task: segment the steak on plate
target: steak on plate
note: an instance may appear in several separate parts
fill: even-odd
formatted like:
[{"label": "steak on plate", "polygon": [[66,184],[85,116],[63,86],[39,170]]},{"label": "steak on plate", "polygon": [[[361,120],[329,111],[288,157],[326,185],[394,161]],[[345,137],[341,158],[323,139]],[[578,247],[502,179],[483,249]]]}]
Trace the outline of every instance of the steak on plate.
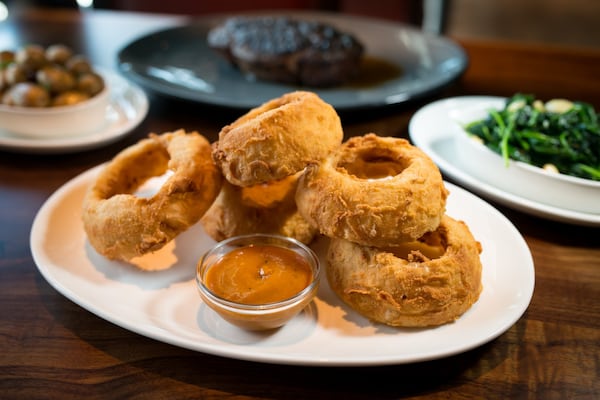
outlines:
[{"label": "steak on plate", "polygon": [[207,40],[210,47],[218,51],[242,72],[257,79],[307,86],[324,87],[339,85],[349,80],[357,73],[364,50],[362,43],[351,34],[340,31],[330,24],[316,21],[301,20],[283,16],[243,17],[230,17],[209,31]]}]

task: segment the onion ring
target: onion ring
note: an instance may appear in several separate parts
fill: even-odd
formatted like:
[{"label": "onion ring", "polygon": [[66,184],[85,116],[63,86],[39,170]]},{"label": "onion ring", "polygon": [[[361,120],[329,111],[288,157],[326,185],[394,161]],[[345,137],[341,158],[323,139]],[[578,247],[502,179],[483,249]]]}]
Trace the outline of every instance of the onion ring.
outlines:
[{"label": "onion ring", "polygon": [[247,187],[234,186],[225,180],[217,198],[201,219],[205,232],[215,240],[220,241],[234,236],[252,233],[269,233],[292,237],[306,244],[310,243],[318,231],[313,227],[298,213],[294,197],[299,173],[278,181]]},{"label": "onion ring", "polygon": [[456,320],[477,301],[482,290],[480,253],[482,249],[480,243],[475,240],[464,222],[444,216],[437,230],[425,235],[417,241],[386,250],[357,244],[341,239],[331,239],[327,255],[328,265],[327,274],[329,283],[335,293],[353,309],[369,319],[392,326],[413,327],[422,327],[440,325]]},{"label": "onion ring", "polygon": [[439,169],[427,155],[404,139],[388,137],[384,138],[371,133],[363,136],[350,138],[322,163],[309,165],[299,182],[296,197],[299,212],[326,236],[346,239],[363,245],[390,246],[399,242],[415,240],[425,233],[436,229],[444,213],[448,192],[445,187]]},{"label": "onion ring", "polygon": [[[212,160],[210,143],[197,132],[188,133],[180,131],[158,135],[154,134],[117,154],[104,168],[86,194],[84,200],[82,217],[84,229],[92,246],[101,254],[110,259],[128,260],[159,249],[199,220],[215,199],[220,189],[222,177]],[[168,169],[174,172],[152,197],[138,197],[133,193],[149,178],[163,175]]]},{"label": "onion ring", "polygon": [[340,145],[344,137],[340,119],[333,107],[322,100],[312,92],[296,91],[270,101],[250,111],[229,125],[223,127],[219,134],[219,140],[213,144],[213,158],[227,180],[236,186],[249,186],[278,180],[303,170],[307,164],[322,160],[334,149]]}]

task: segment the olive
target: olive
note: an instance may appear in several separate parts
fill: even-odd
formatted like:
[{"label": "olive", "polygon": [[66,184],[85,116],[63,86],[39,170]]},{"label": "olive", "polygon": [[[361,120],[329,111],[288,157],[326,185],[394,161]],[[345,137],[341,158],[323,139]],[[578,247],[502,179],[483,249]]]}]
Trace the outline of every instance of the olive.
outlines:
[{"label": "olive", "polygon": [[23,82],[15,85],[7,90],[3,97],[3,103],[10,105],[28,107],[47,107],[50,103],[50,94],[42,86],[29,82]]},{"label": "olive", "polygon": [[47,65],[36,72],[36,79],[38,83],[54,94],[63,92],[75,88],[76,81],[72,74],[63,68],[57,65]]},{"label": "olive", "polygon": [[0,68],[3,68],[9,64],[13,63],[15,60],[15,53],[12,51],[6,50],[2,50],[4,51],[0,51]]},{"label": "olive", "polygon": [[80,76],[77,83],[77,89],[90,95],[93,96],[97,94],[103,90],[104,86],[104,82],[101,76],[96,73],[91,72],[89,73],[85,73]]},{"label": "olive", "polygon": [[48,61],[58,64],[65,65],[68,60],[72,57],[73,53],[70,47],[62,44],[55,44],[50,46],[46,50],[46,57]]},{"label": "olive", "polygon": [[15,56],[15,61],[29,71],[34,71],[43,66],[47,61],[45,55],[45,51],[43,47],[35,44],[31,44],[24,47],[18,50]]},{"label": "olive", "polygon": [[16,63],[12,63],[7,66],[4,71],[5,73],[5,80],[8,85],[14,85],[18,83],[28,81],[28,74],[25,68],[21,65]]},{"label": "olive", "polygon": [[72,73],[76,75],[80,75],[84,73],[91,72],[92,70],[91,66],[88,60],[83,56],[79,55],[75,55],[68,60],[66,64],[67,69]]},{"label": "olive", "polygon": [[89,95],[80,91],[71,90],[62,93],[54,97],[51,104],[53,106],[60,106],[71,105],[76,104],[89,99]]}]

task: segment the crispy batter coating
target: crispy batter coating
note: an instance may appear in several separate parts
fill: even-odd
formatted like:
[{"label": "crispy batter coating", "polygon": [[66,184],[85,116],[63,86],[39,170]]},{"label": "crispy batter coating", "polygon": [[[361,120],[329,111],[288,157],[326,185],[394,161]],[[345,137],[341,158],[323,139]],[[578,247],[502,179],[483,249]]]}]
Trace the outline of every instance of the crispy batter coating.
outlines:
[{"label": "crispy batter coating", "polygon": [[[92,246],[101,254],[110,259],[127,260],[159,249],[199,220],[219,193],[222,177],[211,157],[211,147],[209,142],[197,132],[188,133],[180,131],[158,135],[152,135],[119,153],[104,168],[88,191],[84,200],[82,217],[84,229]],[[174,172],[152,197],[139,197],[133,193],[149,178],[163,175],[168,170]]]},{"label": "crispy batter coating", "polygon": [[380,246],[390,246],[399,242],[415,240],[425,233],[436,229],[444,213],[448,192],[445,187],[439,169],[427,155],[404,139],[378,136],[371,133],[363,136],[350,138],[323,162],[309,165],[299,182],[296,197],[299,212],[325,236],[341,238],[365,245]]},{"label": "crispy batter coating", "polygon": [[220,194],[209,209],[200,220],[207,234],[218,241],[234,236],[252,233],[267,233],[278,234],[292,237],[306,244],[310,243],[317,232],[297,211],[294,197],[299,173],[281,180],[249,187],[239,187],[224,181]]},{"label": "crispy batter coating", "polygon": [[333,107],[322,100],[313,92],[295,91],[284,95],[253,109],[229,125],[223,127],[219,134],[219,140],[213,144],[213,157],[226,179],[231,183],[238,186],[249,186],[278,180],[303,170],[307,164],[322,160],[334,149],[340,145],[343,139],[343,132],[340,119]]},{"label": "crispy batter coating", "polygon": [[341,239],[331,239],[327,257],[328,261],[327,275],[330,286],[339,297],[357,312],[372,320],[393,326],[412,327],[423,327],[440,325],[456,320],[478,300],[482,288],[481,279],[482,266],[480,261],[481,245],[475,240],[466,224],[445,215],[437,230],[425,235],[417,241],[386,249],[364,246]]}]

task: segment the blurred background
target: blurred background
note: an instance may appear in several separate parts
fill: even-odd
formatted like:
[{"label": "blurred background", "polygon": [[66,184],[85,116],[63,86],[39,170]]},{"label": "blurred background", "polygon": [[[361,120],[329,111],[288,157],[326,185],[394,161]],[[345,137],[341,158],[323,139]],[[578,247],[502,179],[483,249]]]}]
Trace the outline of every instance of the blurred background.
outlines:
[{"label": "blurred background", "polygon": [[28,6],[63,7],[77,7],[88,10],[105,9],[196,15],[219,12],[233,12],[249,10],[274,9],[314,9],[370,16],[421,26],[427,30],[447,35],[459,39],[489,39],[550,44],[562,46],[600,48],[600,1],[594,0],[382,0],[258,0],[251,1],[235,0],[201,1],[173,0],[0,0],[0,20],[2,16],[2,3],[9,11]]}]

